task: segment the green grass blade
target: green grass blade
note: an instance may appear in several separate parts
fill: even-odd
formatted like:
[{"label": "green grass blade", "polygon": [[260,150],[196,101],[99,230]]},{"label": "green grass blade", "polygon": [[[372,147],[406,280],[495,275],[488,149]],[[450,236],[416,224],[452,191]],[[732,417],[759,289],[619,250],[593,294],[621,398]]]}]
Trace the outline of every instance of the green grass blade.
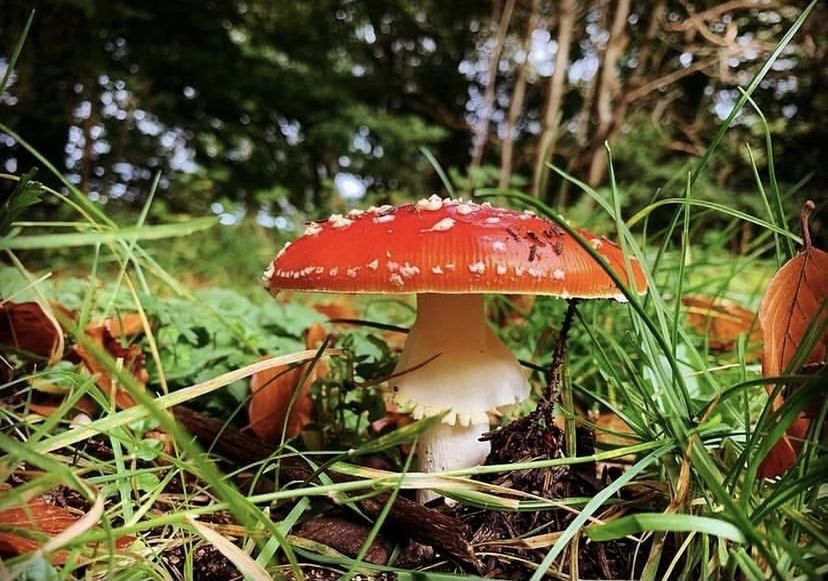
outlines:
[{"label": "green grass blade", "polygon": [[26,250],[63,248],[119,242],[133,242],[139,240],[155,240],[167,238],[187,236],[213,227],[219,222],[211,216],[181,223],[145,226],[119,229],[109,231],[8,237],[0,239],[0,250]]},{"label": "green grass blade", "polygon": [[673,532],[693,532],[720,537],[741,544],[747,542],[740,529],[728,522],[715,518],[683,514],[645,513],[640,513],[623,517],[609,523],[590,527],[586,529],[588,536],[595,541],[608,541],[648,531]]},{"label": "green grass blade", "polygon": [[32,9],[22,31],[7,65],[6,70],[0,83],[0,94],[2,94],[6,89],[12,73],[15,68],[21,52],[29,33],[35,14],[36,10]]}]

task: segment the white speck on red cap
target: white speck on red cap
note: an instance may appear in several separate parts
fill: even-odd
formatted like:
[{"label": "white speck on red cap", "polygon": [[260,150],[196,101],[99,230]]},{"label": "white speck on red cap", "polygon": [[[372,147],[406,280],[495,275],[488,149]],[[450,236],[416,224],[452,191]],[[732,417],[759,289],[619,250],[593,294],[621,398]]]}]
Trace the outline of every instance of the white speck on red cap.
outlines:
[{"label": "white speck on red cap", "polygon": [[303,234],[305,236],[315,236],[322,232],[322,226],[314,222],[312,222],[307,224]]},{"label": "white speck on red cap", "polygon": [[442,219],[437,222],[430,228],[422,231],[424,232],[444,232],[449,230],[455,225],[456,221],[451,217],[447,217]]},{"label": "white speck on red cap", "polygon": [[421,199],[416,202],[415,207],[417,210],[434,211],[440,210],[443,206],[443,199],[434,193],[433,195],[426,199]]},{"label": "white speck on red cap", "polygon": [[344,228],[350,226],[354,221],[339,214],[332,214],[327,221],[331,223],[333,228]]}]

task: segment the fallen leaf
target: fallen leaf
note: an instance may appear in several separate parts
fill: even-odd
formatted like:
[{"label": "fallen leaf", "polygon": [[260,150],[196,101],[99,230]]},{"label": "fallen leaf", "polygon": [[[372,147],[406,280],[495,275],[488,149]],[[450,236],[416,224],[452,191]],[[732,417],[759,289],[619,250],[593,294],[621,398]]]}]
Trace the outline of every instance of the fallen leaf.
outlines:
[{"label": "fallen leaf", "polygon": [[[281,441],[283,430],[287,438],[295,437],[311,422],[313,415],[313,403],[311,395],[311,385],[318,379],[325,376],[328,370],[327,365],[324,361],[318,359],[308,374],[303,384],[299,385],[310,363],[294,366],[280,366],[262,371],[253,375],[250,382],[251,398],[248,406],[249,426],[260,440],[270,443],[277,443]],[[319,347],[328,335],[322,325],[314,324],[305,331],[306,346],[310,349]],[[292,406],[289,405],[298,386],[299,392]]]},{"label": "fallen leaf", "polygon": [[[63,403],[65,396],[48,393],[37,392],[35,391],[32,396],[32,400],[29,404],[29,410],[41,416],[48,417],[55,413]],[[84,395],[75,402],[72,408],[91,416],[95,414],[98,408],[92,399]]]},{"label": "fallen leaf", "polygon": [[528,294],[510,294],[502,297],[502,300],[494,300],[488,303],[487,312],[487,318],[496,326],[502,328],[524,327],[528,323],[527,318],[532,309],[534,304],[535,296]]},{"label": "fallen leaf", "polygon": [[314,349],[319,348],[328,336],[328,332],[323,325],[314,322],[305,332],[304,336],[306,347],[309,349]]},{"label": "fallen leaf", "polygon": [[[89,325],[85,331],[89,338],[116,360],[120,361],[126,371],[130,372],[142,387],[146,385],[149,375],[145,368],[145,357],[140,345],[132,344],[125,347],[121,345],[120,340],[112,335],[104,324]],[[92,352],[88,351],[81,345],[75,345],[70,359],[83,364],[89,372],[97,376],[96,384],[106,393],[111,394],[118,409],[124,409],[135,405],[134,399],[123,389],[118,387],[113,378]]]},{"label": "fallen leaf", "polygon": [[597,442],[613,446],[620,447],[633,445],[639,443],[632,429],[623,419],[616,414],[611,412],[604,412],[597,415],[594,422],[598,428],[595,433],[595,437]]},{"label": "fallen leaf", "polygon": [[379,436],[410,424],[414,421],[410,414],[398,412],[398,408],[393,402],[385,402],[385,416],[373,421],[369,426],[371,435]]},{"label": "fallen leaf", "polygon": [[59,325],[53,316],[37,302],[29,302],[19,303],[7,302],[0,305],[0,345],[47,359],[49,364],[54,364],[63,357],[64,345],[63,333]]},{"label": "fallen leaf", "polygon": [[110,317],[104,320],[102,324],[113,337],[131,338],[143,332],[144,329],[142,317],[137,313],[128,313],[114,317]]},{"label": "fallen leaf", "polygon": [[358,315],[356,311],[350,303],[338,302],[331,302],[313,305],[313,309],[323,315],[332,320],[337,319],[357,319]]},{"label": "fallen leaf", "polygon": [[743,335],[747,336],[749,353],[757,353],[762,337],[761,325],[756,324],[756,314],[737,302],[729,299],[699,295],[684,295],[681,300],[686,309],[689,325],[698,333],[706,336],[708,344],[713,351],[730,351],[735,349],[739,337]]},{"label": "fallen leaf", "polygon": [[[7,558],[27,553],[36,550],[80,521],[85,516],[83,512],[51,503],[45,494],[27,501],[26,506],[16,506],[0,510],[0,557]],[[67,550],[57,550],[50,555],[51,562],[56,565],[63,564],[69,555]],[[134,540],[132,537],[121,537],[116,542],[116,547],[122,549]],[[3,489],[8,490],[7,485]]]},{"label": "fallen leaf", "polygon": [[[828,344],[828,312],[824,307],[828,297],[828,253],[814,247],[811,241],[808,223],[809,214],[814,208],[813,202],[807,201],[802,212],[802,230],[804,246],[799,254],[790,260],[772,277],[759,308],[759,318],[763,335],[762,371],[765,377],[777,376],[787,372],[792,359],[799,348],[810,326],[815,323],[822,330],[821,335],[804,361],[805,365],[825,365]],[[803,412],[790,426],[785,436],[778,441],[760,466],[759,475],[763,477],[774,477],[783,473],[795,463],[802,437],[807,433],[810,421]],[[774,409],[778,409],[785,400],[780,394],[772,404]],[[768,392],[773,391],[774,386],[768,386]]]},{"label": "fallen leaf", "polygon": [[252,394],[248,408],[251,429],[261,440],[271,443],[278,443],[281,439],[285,424],[287,423],[286,438],[296,437],[312,418],[313,405],[310,387],[318,374],[313,370],[302,385],[290,411],[289,408],[291,399],[305,371],[307,363],[293,367],[281,366],[256,373],[251,377],[250,388]]}]

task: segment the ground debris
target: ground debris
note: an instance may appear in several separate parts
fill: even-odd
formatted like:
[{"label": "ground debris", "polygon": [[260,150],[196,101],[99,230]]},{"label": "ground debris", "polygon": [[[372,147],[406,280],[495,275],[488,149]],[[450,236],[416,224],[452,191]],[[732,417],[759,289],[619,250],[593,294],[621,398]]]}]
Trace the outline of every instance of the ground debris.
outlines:
[{"label": "ground debris", "polygon": [[[540,548],[535,548],[519,539],[563,531],[575,516],[572,512],[564,510],[516,512],[494,511],[480,511],[460,506],[456,515],[466,521],[471,531],[470,539],[484,565],[483,575],[507,579],[526,579],[534,572],[525,563],[538,563],[549,549],[548,542]],[[565,448],[564,432],[553,422],[552,406],[541,405],[536,411],[490,433],[493,448],[486,464],[510,464],[563,457]],[[568,466],[521,470],[495,475],[489,480],[494,484],[552,500],[573,497],[592,497],[609,483],[596,477],[594,462]],[[580,544],[578,570],[580,577],[609,579],[630,578],[634,549],[631,542],[626,540],[603,543],[589,543],[582,539]],[[577,456],[594,454],[594,438],[591,431],[578,429],[576,440]],[[564,573],[569,567],[567,551],[562,557]]]},{"label": "ground debris", "polygon": [[192,577],[185,573],[187,558],[183,545],[177,545],[164,551],[162,558],[172,570],[178,573],[178,579],[190,578],[194,581],[231,581],[242,579],[242,575],[232,563],[214,547],[210,545],[197,546],[192,551]]}]

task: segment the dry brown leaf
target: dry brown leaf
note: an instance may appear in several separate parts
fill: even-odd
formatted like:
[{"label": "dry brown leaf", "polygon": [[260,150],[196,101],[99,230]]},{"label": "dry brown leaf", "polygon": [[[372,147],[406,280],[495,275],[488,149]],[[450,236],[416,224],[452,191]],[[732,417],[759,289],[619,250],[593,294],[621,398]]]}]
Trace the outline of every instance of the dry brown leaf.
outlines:
[{"label": "dry brown leaf", "polygon": [[307,349],[318,349],[328,336],[328,332],[323,325],[316,323],[310,326],[304,333],[305,342]]},{"label": "dry brown leaf", "polygon": [[143,332],[144,328],[141,316],[137,313],[129,313],[108,318],[103,321],[103,325],[112,336],[117,338],[120,337],[130,338]]},{"label": "dry brown leaf", "polygon": [[492,301],[488,304],[487,313],[487,318],[497,326],[503,328],[524,327],[527,323],[527,316],[532,310],[535,299],[535,295],[525,294],[511,294],[504,297],[507,300],[501,301]]},{"label": "dry brown leaf", "polygon": [[[100,347],[109,353],[111,357],[122,362],[123,367],[126,371],[130,372],[142,387],[146,385],[149,375],[145,368],[145,357],[140,345],[133,344],[126,347],[122,346],[118,338],[113,336],[103,323],[99,325],[91,325],[86,328],[86,335]],[[83,363],[90,373],[97,375],[97,384],[106,393],[111,394],[118,408],[123,409],[134,406],[135,402],[128,392],[117,386],[112,377],[98,360],[93,353],[88,351],[82,345],[76,345],[73,349],[71,360]]]},{"label": "dry brown leaf", "polygon": [[[614,446],[627,446],[635,444],[640,441],[634,438],[635,435],[632,429],[623,419],[616,414],[611,412],[604,412],[597,415],[594,422],[599,429],[596,430],[595,437],[597,442],[603,443]],[[629,437],[623,434],[629,434]]]},{"label": "dry brown leaf", "polygon": [[339,301],[341,302],[332,302],[313,305],[314,310],[332,320],[335,319],[354,319],[358,318],[357,312],[350,303]]},{"label": "dry brown leaf", "polygon": [[[818,325],[822,325],[822,334],[805,360],[805,364],[825,364],[828,345],[828,330],[825,326],[828,313],[823,307],[828,299],[828,253],[812,246],[808,224],[808,218],[814,207],[813,202],[807,201],[802,212],[802,229],[804,245],[799,254],[787,262],[771,279],[759,309],[759,320],[762,328],[763,338],[762,370],[765,377],[777,376],[785,372],[813,322],[819,315]],[[801,438],[807,433],[810,421],[803,413],[789,428],[786,435],[778,441],[761,465],[759,473],[761,477],[774,477],[783,473],[794,464],[799,450]],[[774,409],[778,409],[784,401],[780,395],[773,403]],[[770,392],[774,386],[768,386]]]},{"label": "dry brown leaf", "polygon": [[707,336],[708,344],[714,351],[729,351],[734,349],[740,336],[746,335],[748,339],[749,353],[755,353],[761,343],[762,334],[760,325],[755,323],[756,314],[735,301],[719,297],[711,297],[700,295],[684,295],[681,300],[686,309],[689,324],[696,332]]},{"label": "dry brown leaf", "polygon": [[[32,400],[29,404],[29,409],[33,412],[44,417],[48,417],[55,413],[62,404],[64,400],[64,396],[57,395],[49,393],[38,393],[33,393]],[[86,414],[92,417],[97,411],[98,407],[90,397],[83,396],[74,403],[73,408]]]},{"label": "dry brown leaf", "polygon": [[64,343],[62,330],[54,317],[37,302],[29,302],[19,303],[7,302],[0,305],[0,345],[24,352],[36,355],[47,359],[49,364],[57,363],[63,356]]},{"label": "dry brown leaf", "polygon": [[385,402],[385,414],[383,417],[373,421],[370,425],[370,431],[374,436],[379,436],[410,424],[414,421],[410,414],[406,413],[401,413],[396,405],[391,402]]},{"label": "dry brown leaf", "polygon": [[255,374],[251,377],[250,388],[252,394],[248,408],[251,429],[262,440],[269,443],[278,443],[281,439],[285,423],[287,423],[286,437],[290,438],[295,437],[312,419],[313,406],[310,387],[318,375],[317,369],[312,370],[301,387],[288,416],[288,409],[294,392],[304,374],[307,364],[292,367],[282,366],[266,370]]},{"label": "dry brown leaf", "polygon": [[[251,429],[261,440],[270,443],[280,443],[285,424],[287,422],[286,438],[292,438],[300,434],[303,428],[311,422],[313,415],[313,403],[311,395],[311,386],[315,380],[325,376],[328,370],[327,365],[324,361],[318,359],[308,374],[291,408],[290,402],[297,387],[310,363],[292,367],[282,366],[263,371],[252,375],[250,385],[251,397],[248,408]],[[328,334],[323,325],[313,324],[305,332],[306,347],[310,349],[317,348],[324,342]]]},{"label": "dry brown leaf", "polygon": [[[48,539],[61,533],[77,522],[83,517],[83,513],[77,510],[53,504],[47,499],[45,494],[28,501],[27,507],[17,506],[0,510],[0,557],[7,558],[31,552],[41,547]],[[70,552],[64,550],[57,550],[50,556],[51,562],[56,565],[64,564]],[[125,536],[116,540],[116,547],[123,549],[135,539]]]}]

